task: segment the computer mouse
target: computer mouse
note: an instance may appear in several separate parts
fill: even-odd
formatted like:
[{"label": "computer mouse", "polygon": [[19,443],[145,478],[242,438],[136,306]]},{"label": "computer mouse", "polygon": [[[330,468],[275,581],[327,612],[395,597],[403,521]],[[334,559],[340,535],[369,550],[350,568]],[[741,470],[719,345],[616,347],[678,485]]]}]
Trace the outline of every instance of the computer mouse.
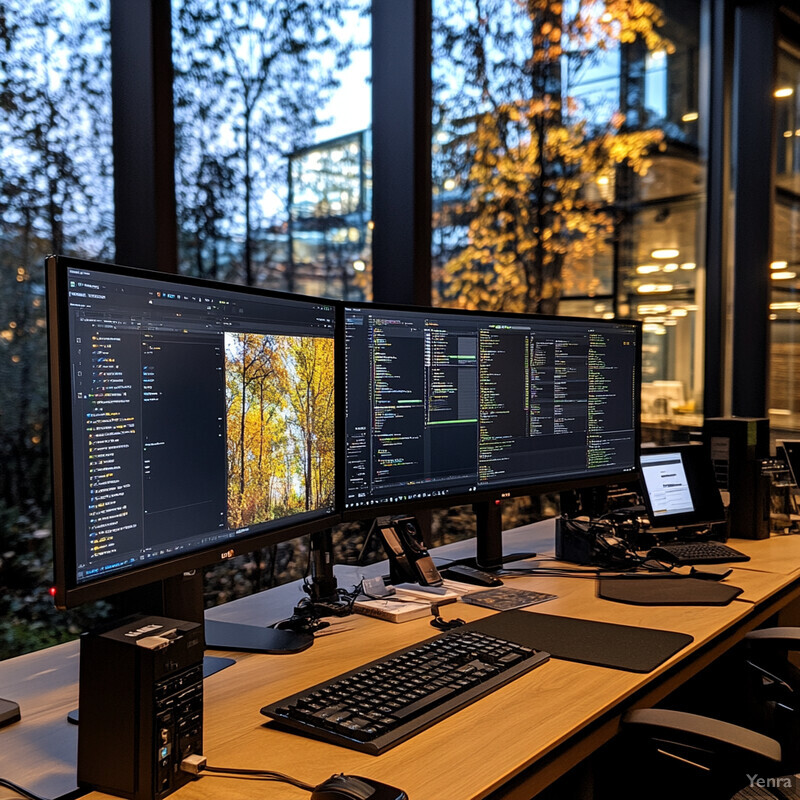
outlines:
[{"label": "computer mouse", "polygon": [[311,794],[311,800],[408,800],[405,792],[396,788],[364,777],[352,775],[345,775],[340,773],[332,776],[315,787]]}]

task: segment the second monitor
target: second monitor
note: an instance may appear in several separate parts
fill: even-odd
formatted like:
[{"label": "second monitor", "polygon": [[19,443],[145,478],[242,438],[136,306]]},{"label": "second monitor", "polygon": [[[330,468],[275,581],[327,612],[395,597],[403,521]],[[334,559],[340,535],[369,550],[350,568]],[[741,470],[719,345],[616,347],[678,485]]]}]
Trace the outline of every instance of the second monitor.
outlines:
[{"label": "second monitor", "polygon": [[[494,503],[504,496],[630,479],[638,470],[640,362],[640,327],[633,321],[563,318],[349,304],[344,309],[345,464],[343,510],[347,517],[363,517],[366,509],[377,515],[410,505],[487,501]],[[490,558],[497,558],[498,541]]]}]

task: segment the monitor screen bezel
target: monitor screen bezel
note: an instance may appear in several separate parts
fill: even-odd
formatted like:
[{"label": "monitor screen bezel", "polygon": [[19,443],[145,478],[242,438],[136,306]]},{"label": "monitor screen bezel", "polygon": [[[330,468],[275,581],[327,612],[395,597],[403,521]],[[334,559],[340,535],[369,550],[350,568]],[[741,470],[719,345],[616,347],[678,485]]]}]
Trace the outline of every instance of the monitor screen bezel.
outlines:
[{"label": "monitor screen bezel", "polygon": [[[401,502],[391,501],[354,509],[340,508],[344,521],[367,519],[415,509],[451,507],[486,502],[499,505],[505,499],[527,495],[615,484],[635,483],[638,478],[641,431],[642,337],[642,324],[640,320],[618,318],[608,319],[559,315],[530,314],[514,312],[477,310],[371,302],[340,301],[341,316],[337,328],[343,338],[346,334],[345,317],[348,308],[403,313],[458,315],[467,315],[485,319],[506,318],[528,321],[532,318],[544,321],[573,322],[597,326],[624,325],[636,334],[636,355],[633,398],[634,404],[635,450],[631,469],[570,478],[558,477],[522,483],[498,484],[468,492],[458,491],[430,498],[413,498]],[[344,505],[345,497],[346,469],[344,465],[338,472],[339,485],[337,496]],[[340,397],[343,403],[346,389],[345,358],[345,346],[341,346],[342,379]],[[339,441],[346,446],[346,421],[342,413]]]},{"label": "monitor screen bezel", "polygon": [[[674,453],[681,453],[685,469],[687,463],[686,454],[692,459],[693,474],[697,481],[696,487],[691,486],[691,476],[687,476],[695,508],[692,512],[655,516],[643,473],[640,473],[641,491],[648,517],[653,528],[666,530],[676,528],[702,527],[725,522],[725,509],[714,475],[713,465],[707,448],[699,443],[686,443],[665,446],[641,448],[640,459],[646,455],[664,456]],[[698,506],[695,500],[695,493],[692,488],[696,488],[696,494],[702,498],[702,504]]]},{"label": "monitor screen bezel", "polygon": [[[46,296],[48,331],[48,357],[50,380],[54,572],[54,599],[58,608],[70,608],[162,580],[249,552],[323,530],[341,522],[338,495],[341,482],[337,473],[334,484],[335,500],[331,510],[321,510],[318,517],[300,519],[287,518],[285,525],[253,530],[237,538],[113,574],[88,582],[78,583],[76,576],[75,483],[72,455],[73,450],[69,320],[67,291],[68,271],[72,269],[90,270],[137,279],[281,300],[292,302],[325,303],[333,306],[336,325],[340,315],[335,301],[189,277],[176,274],[135,268],[62,256],[49,256],[46,260]],[[334,360],[335,401],[337,417],[341,404],[341,374],[339,353]],[[334,425],[335,449],[340,451],[340,426]],[[334,329],[334,341],[339,340]]]}]

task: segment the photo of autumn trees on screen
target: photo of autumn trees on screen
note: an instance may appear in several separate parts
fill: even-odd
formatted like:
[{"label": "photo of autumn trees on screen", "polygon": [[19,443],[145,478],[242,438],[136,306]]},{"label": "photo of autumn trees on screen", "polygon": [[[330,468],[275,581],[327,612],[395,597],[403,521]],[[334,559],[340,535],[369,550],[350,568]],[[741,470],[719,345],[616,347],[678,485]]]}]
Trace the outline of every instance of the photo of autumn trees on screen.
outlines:
[{"label": "photo of autumn trees on screen", "polygon": [[228,526],[237,528],[322,508],[332,503],[334,490],[334,368],[332,339],[267,335],[248,333],[225,333],[228,484]]}]

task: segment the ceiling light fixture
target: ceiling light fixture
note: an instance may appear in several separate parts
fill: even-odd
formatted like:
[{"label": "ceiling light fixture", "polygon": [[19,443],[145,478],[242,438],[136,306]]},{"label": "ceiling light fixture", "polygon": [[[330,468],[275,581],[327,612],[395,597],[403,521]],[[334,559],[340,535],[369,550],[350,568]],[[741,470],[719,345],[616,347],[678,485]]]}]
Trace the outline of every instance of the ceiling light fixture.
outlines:
[{"label": "ceiling light fixture", "polygon": [[665,314],[668,310],[668,306],[664,304],[643,304],[637,306],[637,314],[641,316],[646,316],[656,314]]},{"label": "ceiling light fixture", "polygon": [[661,259],[669,259],[676,258],[679,254],[679,250],[674,248],[663,248],[654,250],[650,254],[652,258]]},{"label": "ceiling light fixture", "polygon": [[637,289],[638,292],[643,294],[652,293],[664,293],[672,291],[673,285],[669,283],[664,283],[662,284],[646,284],[640,285]]}]

